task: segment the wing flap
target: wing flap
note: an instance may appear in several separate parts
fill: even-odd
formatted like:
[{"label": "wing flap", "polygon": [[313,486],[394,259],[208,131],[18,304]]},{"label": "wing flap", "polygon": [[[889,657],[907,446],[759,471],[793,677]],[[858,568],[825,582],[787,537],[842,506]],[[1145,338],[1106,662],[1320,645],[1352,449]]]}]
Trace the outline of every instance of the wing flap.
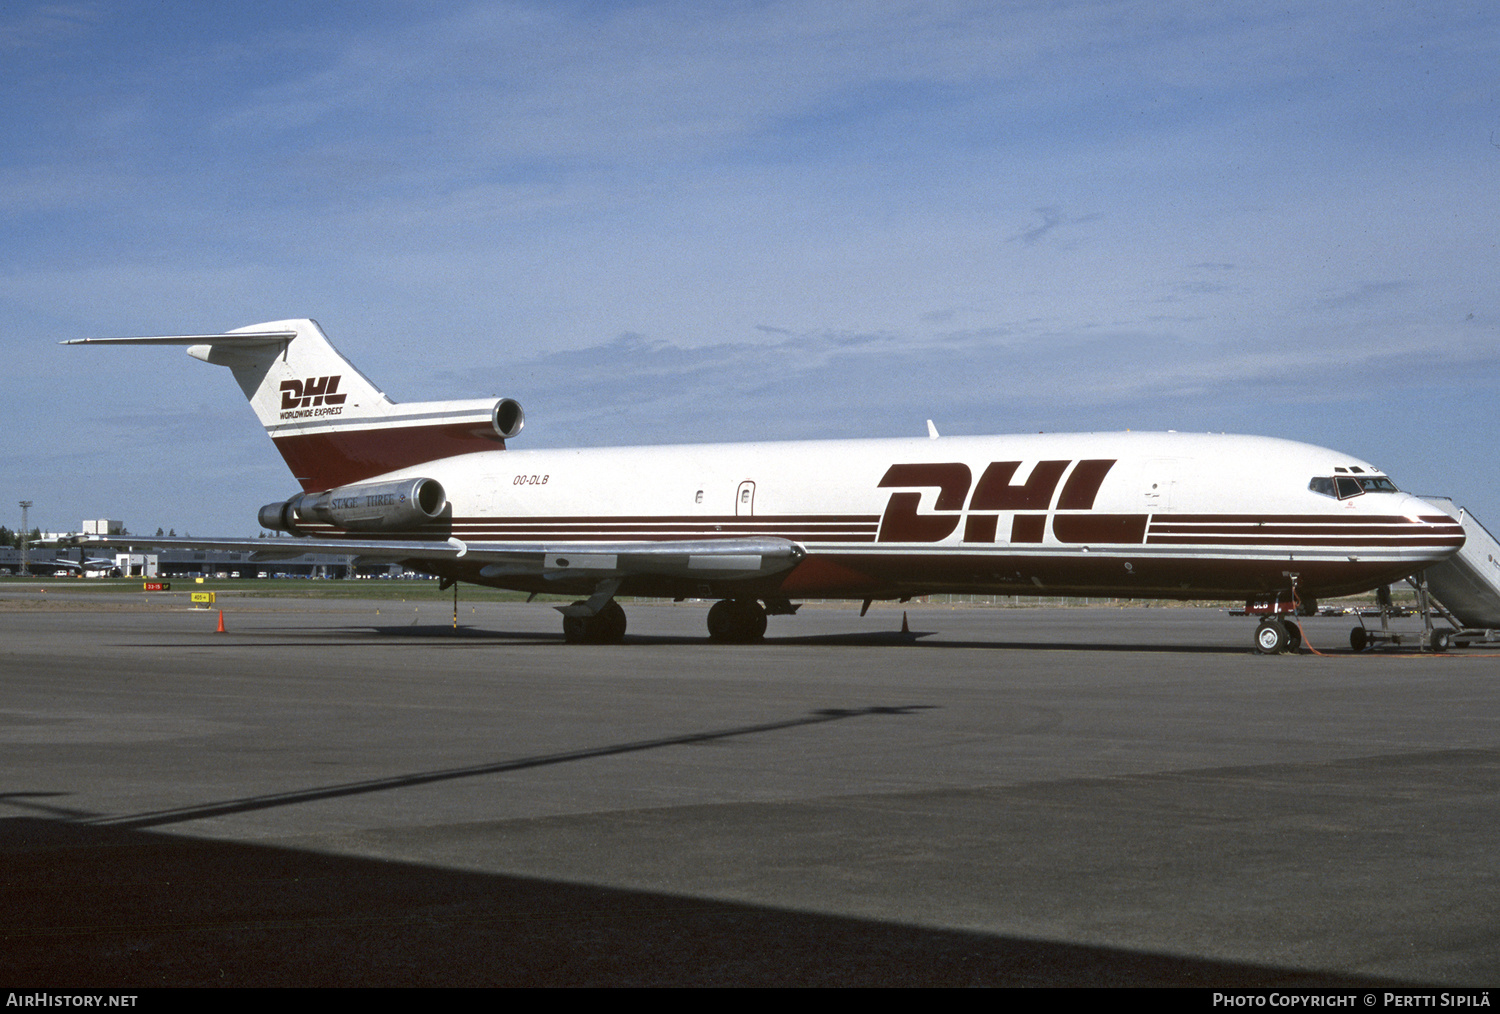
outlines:
[{"label": "wing flap", "polygon": [[84,535],[64,542],[73,545],[234,551],[251,553],[253,561],[289,559],[308,553],[347,555],[369,560],[442,562],[460,560],[480,564],[480,578],[535,576],[556,580],[584,578],[602,580],[644,575],[713,580],[749,579],[788,571],[805,556],[805,549],[789,540],[769,537],[715,540],[563,544],[418,540],[192,538]]},{"label": "wing flap", "polygon": [[429,559],[452,560],[463,555],[465,545],[456,540],[432,541],[313,539],[214,538],[82,535],[56,541],[61,545],[107,546],[119,548],[150,548],[174,550],[207,550],[247,552],[256,560],[290,559],[310,553],[359,556],[377,560]]},{"label": "wing flap", "polygon": [[713,580],[751,579],[790,570],[805,554],[804,549],[787,539],[767,538],[684,541],[571,544],[565,545],[486,543],[468,543],[467,558],[487,561],[479,575],[488,578],[537,574],[549,579],[604,578],[648,575]]}]

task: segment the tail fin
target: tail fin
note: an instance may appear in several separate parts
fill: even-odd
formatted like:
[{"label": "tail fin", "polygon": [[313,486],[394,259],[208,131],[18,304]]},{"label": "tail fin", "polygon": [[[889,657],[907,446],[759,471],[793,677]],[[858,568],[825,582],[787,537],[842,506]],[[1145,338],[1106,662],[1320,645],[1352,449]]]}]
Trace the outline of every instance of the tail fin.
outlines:
[{"label": "tail fin", "polygon": [[393,402],[334,348],[314,320],[296,319],[254,325],[224,334],[82,339],[63,344],[147,344],[186,345],[189,356],[229,368],[304,491],[322,491],[436,459],[480,451],[505,449],[505,438],[519,434],[525,420],[520,405],[510,398],[397,404]]}]

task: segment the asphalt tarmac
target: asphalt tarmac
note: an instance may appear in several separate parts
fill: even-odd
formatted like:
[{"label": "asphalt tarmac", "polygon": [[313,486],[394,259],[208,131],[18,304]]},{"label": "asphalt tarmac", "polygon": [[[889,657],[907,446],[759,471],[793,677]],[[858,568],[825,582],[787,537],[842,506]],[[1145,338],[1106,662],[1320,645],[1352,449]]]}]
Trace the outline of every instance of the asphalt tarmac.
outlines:
[{"label": "asphalt tarmac", "polygon": [[703,634],[707,604],[630,605],[626,645],[564,646],[557,613],[543,605],[459,604],[424,589],[409,603],[223,599],[227,632],[177,597],[84,594],[51,582],[0,582],[0,983],[21,987],[205,985],[899,985],[1493,986],[1500,983],[1500,660],[1478,649],[1442,656],[1348,652],[1349,620],[1309,620],[1307,641],[1329,655],[1259,657],[1249,647],[1253,621],[1197,608],[907,608],[911,634],[901,635],[902,609],[806,606],[796,618],[774,617],[762,645],[712,646]]}]

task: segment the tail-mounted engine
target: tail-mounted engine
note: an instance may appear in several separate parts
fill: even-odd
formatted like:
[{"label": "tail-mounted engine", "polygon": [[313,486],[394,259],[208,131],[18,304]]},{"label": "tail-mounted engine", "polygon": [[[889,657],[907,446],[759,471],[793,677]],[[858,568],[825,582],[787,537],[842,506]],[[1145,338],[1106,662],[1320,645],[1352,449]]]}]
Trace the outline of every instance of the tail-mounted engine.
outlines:
[{"label": "tail-mounted engine", "polygon": [[349,485],[319,493],[300,494],[282,503],[269,504],[260,509],[258,519],[263,528],[298,534],[310,523],[320,523],[350,531],[391,531],[412,529],[437,518],[446,504],[446,494],[441,484],[434,479],[416,478],[393,482]]},{"label": "tail-mounted engine", "polygon": [[503,398],[496,401],[490,413],[490,421],[496,433],[502,438],[513,438],[520,433],[524,425],[524,412],[519,402],[509,398]]}]

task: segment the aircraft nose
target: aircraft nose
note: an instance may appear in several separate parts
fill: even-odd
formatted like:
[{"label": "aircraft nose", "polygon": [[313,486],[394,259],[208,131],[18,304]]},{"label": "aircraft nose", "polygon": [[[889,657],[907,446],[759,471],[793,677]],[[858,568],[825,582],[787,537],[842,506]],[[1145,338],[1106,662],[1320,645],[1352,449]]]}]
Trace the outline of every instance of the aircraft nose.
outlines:
[{"label": "aircraft nose", "polygon": [[1467,540],[1459,510],[1448,500],[1434,502],[1412,495],[1406,495],[1402,510],[1409,520],[1424,526],[1423,540],[1439,551],[1442,557],[1450,556],[1458,551]]},{"label": "aircraft nose", "polygon": [[1402,512],[1413,520],[1425,520],[1429,523],[1459,523],[1458,511],[1448,500],[1438,504],[1410,494],[1403,494],[1404,498]]}]

